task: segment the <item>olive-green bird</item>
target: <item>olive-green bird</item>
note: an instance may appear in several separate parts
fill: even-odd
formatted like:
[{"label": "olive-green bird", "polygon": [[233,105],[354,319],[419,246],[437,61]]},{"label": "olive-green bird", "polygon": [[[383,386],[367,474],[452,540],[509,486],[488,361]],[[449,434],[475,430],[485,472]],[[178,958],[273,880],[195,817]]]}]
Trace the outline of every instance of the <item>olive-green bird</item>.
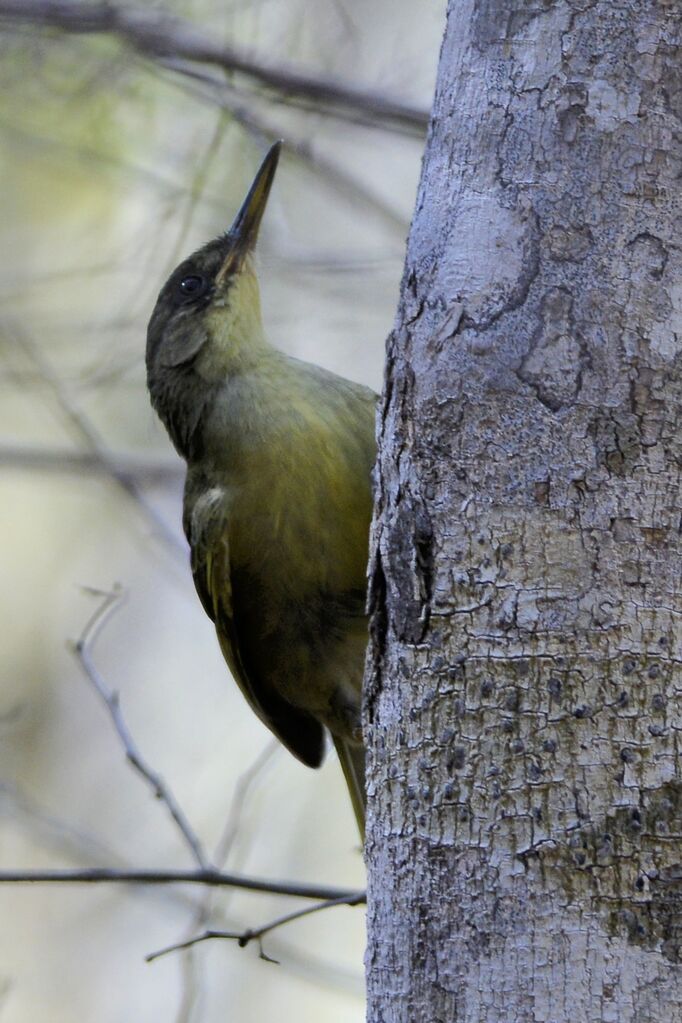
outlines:
[{"label": "olive-green bird", "polygon": [[325,750],[325,727],[330,731],[342,764],[361,831],[364,823],[364,756],[361,733],[361,686],[367,634],[365,603],[376,397],[372,391],[311,364],[283,355],[268,343],[263,328],[253,250],[279,158],[279,142],[268,153],[230,230],[183,261],[162,288],[148,327],[146,362],[150,399],[187,466],[183,522],[190,547],[193,579],[205,611],[214,622],[224,658],[251,707],[291,753],[311,768],[321,765]]}]

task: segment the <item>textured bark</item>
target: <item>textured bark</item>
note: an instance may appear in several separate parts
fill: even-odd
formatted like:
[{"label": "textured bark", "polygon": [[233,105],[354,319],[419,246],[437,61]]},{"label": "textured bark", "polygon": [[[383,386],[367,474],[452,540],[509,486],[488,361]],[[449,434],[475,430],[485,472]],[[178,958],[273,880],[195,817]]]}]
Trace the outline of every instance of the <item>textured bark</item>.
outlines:
[{"label": "textured bark", "polygon": [[372,1023],[567,1023],[682,1021],[682,784],[679,777],[682,671],[681,497],[682,279],[680,180],[682,169],[682,17],[679,0],[450,0],[431,127],[411,234],[396,326],[388,345],[387,379],[379,428],[378,496],[371,571],[373,619],[365,714],[370,756],[368,997]]}]

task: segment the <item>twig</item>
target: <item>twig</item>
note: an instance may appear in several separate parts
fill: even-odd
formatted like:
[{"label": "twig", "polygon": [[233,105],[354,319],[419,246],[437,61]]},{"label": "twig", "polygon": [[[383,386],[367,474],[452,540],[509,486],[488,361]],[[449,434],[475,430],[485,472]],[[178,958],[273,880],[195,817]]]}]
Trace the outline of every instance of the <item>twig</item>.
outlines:
[{"label": "twig", "polygon": [[205,151],[196,160],[197,169],[188,190],[187,201],[180,217],[175,241],[170,250],[165,256],[166,273],[169,275],[179,261],[186,246],[186,240],[198,202],[202,199],[213,164],[222,144],[229,121],[224,109],[219,107],[217,111],[217,120]]},{"label": "twig", "polygon": [[327,899],[316,904],[281,916],[256,929],[250,928],[240,932],[232,931],[208,930],[186,941],[169,946],[147,955],[144,960],[151,962],[172,952],[188,949],[207,940],[220,939],[236,940],[240,948],[246,947],[252,940],[257,940],[260,948],[260,957],[271,962],[277,962],[265,954],[262,945],[262,938],[268,933],[293,921],[330,908],[343,905],[354,906],[365,902],[365,893],[357,892],[353,894],[331,899]]},{"label": "twig", "polygon": [[[227,819],[212,858],[214,866],[219,870],[224,867],[239,830],[241,817],[249,791],[273,757],[282,747],[276,739],[272,739],[259,753],[252,763],[237,780],[234,789]],[[200,965],[190,948],[182,958],[182,998],[174,1023],[190,1023],[193,1017],[193,1011],[201,986],[197,979],[197,971]],[[202,897],[190,924],[185,930],[186,939],[208,925],[212,912],[215,889],[207,888]]]},{"label": "twig", "polygon": [[30,833],[33,841],[71,859],[88,860],[93,863],[111,860],[120,868],[127,866],[124,859],[98,838],[39,804],[30,796],[16,785],[9,782],[0,782],[0,816],[5,817],[11,816],[12,821],[20,823]]},{"label": "twig", "polygon": [[[182,77],[176,80],[183,90],[213,103],[230,112],[237,122],[265,143],[271,143],[282,137],[282,129],[274,126],[254,110],[243,93],[212,74],[185,66],[174,59],[159,61],[159,68],[182,73]],[[341,165],[316,153],[310,143],[293,137],[291,131],[286,130],[285,149],[326,177],[335,187],[360,199],[381,214],[403,238],[409,221],[388,202],[369,188],[362,179],[347,173]]]},{"label": "twig", "polygon": [[110,616],[120,605],[125,596],[120,588],[116,588],[109,593],[98,593],[104,599],[87,622],[78,640],[74,643],[72,648],[84,671],[107,708],[117,733],[124,747],[127,760],[152,788],[156,797],[164,803],[189,847],[194,859],[201,868],[207,868],[208,862],[200,843],[172,792],[161,776],[146,763],[137,747],[121,713],[118,694],[110,690],[93,661],[91,650],[97,636]]},{"label": "twig", "polygon": [[397,130],[425,133],[428,122],[427,111],[373,92],[346,85],[321,77],[306,75],[289,68],[275,67],[219,42],[202,33],[186,20],[153,11],[105,2],[94,3],[81,0],[0,0],[0,18],[17,23],[39,24],[75,34],[106,33],[119,37],[139,52],[152,59],[174,57],[214,66],[242,74],[286,97],[308,100],[342,113],[359,111]]},{"label": "twig", "polygon": [[253,762],[242,774],[237,780],[233,792],[230,809],[221,835],[214,852],[213,861],[216,866],[221,867],[225,864],[238,833],[241,818],[249,791],[263,770],[282,749],[281,744],[275,739],[271,739],[260,752]]},{"label": "twig", "polygon": [[[249,87],[238,89],[227,82],[220,71],[214,75],[204,70],[205,65],[201,65],[201,71],[196,63],[182,58],[171,57],[158,59],[157,64],[167,69],[180,79],[202,81],[215,87],[218,93],[223,91],[237,93],[246,101],[265,99],[272,105],[282,105],[292,107],[298,111],[341,120],[346,123],[375,130],[381,130],[394,133],[397,127],[390,122],[378,121],[371,111],[359,110],[349,110],[331,107],[322,111],[319,100],[295,98],[285,92],[268,94],[260,93]],[[407,135],[422,143],[426,124],[420,132],[409,130]]]},{"label": "twig", "polygon": [[180,884],[194,884],[241,889],[279,895],[329,901],[338,899],[344,901],[352,900],[363,901],[365,897],[364,892],[354,892],[332,887],[290,882],[270,881],[237,874],[231,874],[211,869],[191,870],[119,870],[107,868],[80,869],[28,870],[15,871],[7,870],[0,871],[0,884],[12,883],[45,884],[96,884],[100,883],[157,885]]},{"label": "twig", "polygon": [[[2,117],[0,121],[0,130],[10,136],[12,140],[61,152],[68,151],[77,156],[82,166],[92,162],[105,168],[134,179],[137,185],[142,184],[151,189],[156,197],[161,193],[171,200],[183,193],[184,187],[155,170],[151,170],[126,158],[118,152],[115,157],[84,144],[80,144],[30,130]],[[33,273],[28,284],[32,286],[46,279],[56,278],[75,271],[60,269]],[[87,267],[87,273],[89,277],[108,270],[95,265]],[[7,284],[9,273],[3,276],[3,287]]]},{"label": "twig", "polygon": [[134,500],[171,548],[185,557],[185,550],[178,537],[148,502],[135,479],[110,456],[102,440],[92,423],[78,408],[68,390],[38,346],[27,333],[16,321],[0,321],[0,328],[20,346],[38,370],[42,381],[48,386],[76,435],[81,439],[92,455],[96,457],[112,479]]},{"label": "twig", "polygon": [[179,461],[145,458],[126,455],[109,455],[109,464],[103,464],[100,456],[92,452],[22,446],[0,445],[0,466],[5,466],[30,470],[76,473],[101,473],[109,475],[113,464],[118,472],[132,478],[156,482],[181,481],[184,475],[184,469]]}]

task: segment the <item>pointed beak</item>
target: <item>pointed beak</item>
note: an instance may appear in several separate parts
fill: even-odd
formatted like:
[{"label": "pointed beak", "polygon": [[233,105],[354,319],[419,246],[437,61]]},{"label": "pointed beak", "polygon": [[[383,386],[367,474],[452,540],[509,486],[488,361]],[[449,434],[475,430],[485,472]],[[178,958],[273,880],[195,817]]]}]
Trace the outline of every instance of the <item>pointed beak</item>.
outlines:
[{"label": "pointed beak", "polygon": [[218,273],[216,283],[221,284],[227,276],[239,270],[245,257],[255,246],[260,226],[276,171],[282,144],[280,140],[270,148],[259,169],[244,201],[226,237],[228,249],[225,260]]}]

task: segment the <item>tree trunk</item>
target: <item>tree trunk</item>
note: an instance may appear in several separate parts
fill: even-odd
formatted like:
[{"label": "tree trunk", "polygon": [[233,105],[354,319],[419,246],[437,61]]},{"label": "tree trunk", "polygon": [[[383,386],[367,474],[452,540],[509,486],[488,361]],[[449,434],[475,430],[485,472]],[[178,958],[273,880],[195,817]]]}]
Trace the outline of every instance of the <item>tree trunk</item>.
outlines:
[{"label": "tree trunk", "polygon": [[682,1021],[682,790],[678,775],[682,677],[681,495],[682,277],[680,194],[682,116],[681,15],[679,0],[450,0],[435,101],[394,333],[388,344],[387,378],[379,427],[378,497],[371,569],[372,628],[365,719],[370,755],[367,855],[369,875],[368,1018],[373,1023],[637,1023]]}]

